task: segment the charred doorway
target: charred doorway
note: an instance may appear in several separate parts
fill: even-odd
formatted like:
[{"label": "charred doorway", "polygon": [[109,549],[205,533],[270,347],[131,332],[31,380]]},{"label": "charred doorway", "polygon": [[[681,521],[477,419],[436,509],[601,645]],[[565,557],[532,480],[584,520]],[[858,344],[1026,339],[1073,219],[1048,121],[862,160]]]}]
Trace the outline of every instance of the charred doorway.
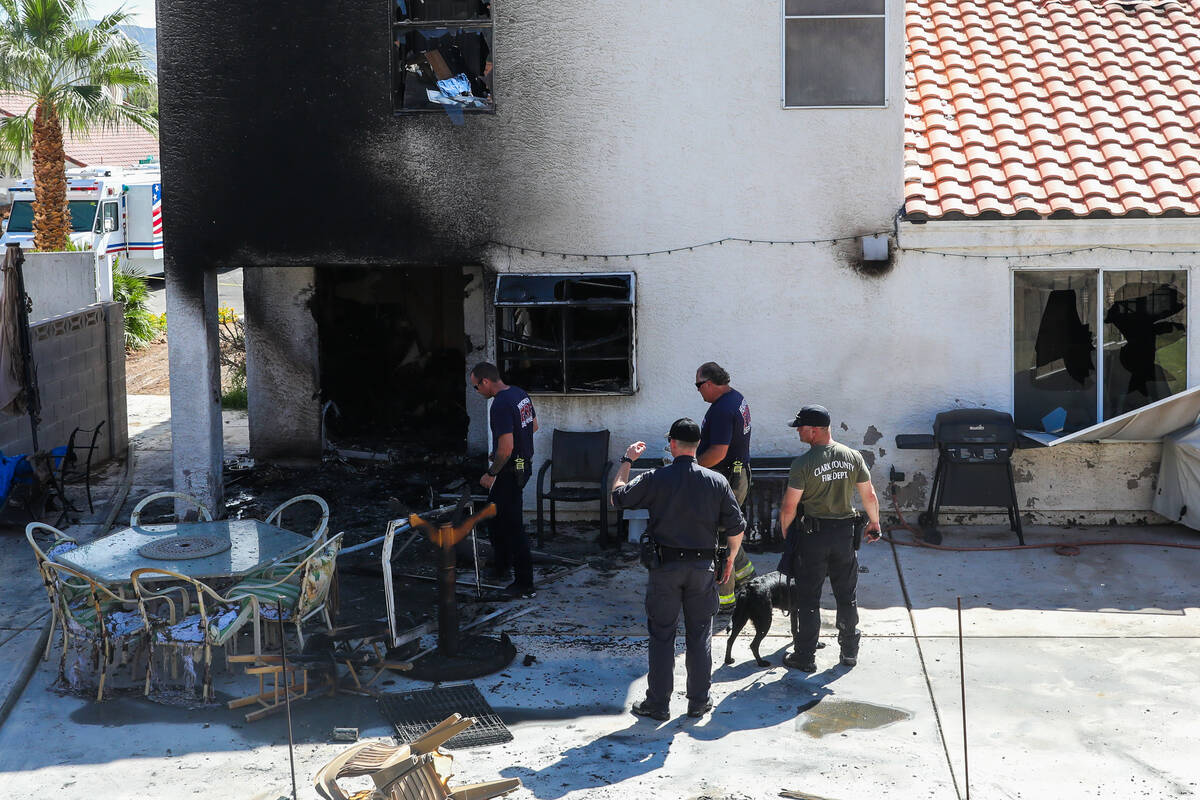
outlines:
[{"label": "charred doorway", "polygon": [[442,267],[353,268],[339,267],[317,270],[315,307],[318,326],[322,398],[336,404],[337,413],[327,413],[327,436],[334,445],[375,450],[390,448],[417,448],[464,453],[469,422],[464,400],[465,350],[463,299],[464,278],[461,270]]}]

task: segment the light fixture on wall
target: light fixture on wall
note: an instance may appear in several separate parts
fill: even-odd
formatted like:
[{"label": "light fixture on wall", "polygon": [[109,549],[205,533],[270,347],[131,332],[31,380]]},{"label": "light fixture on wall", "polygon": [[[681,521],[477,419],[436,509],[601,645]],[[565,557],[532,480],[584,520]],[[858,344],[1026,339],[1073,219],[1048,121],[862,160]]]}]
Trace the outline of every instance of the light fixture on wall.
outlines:
[{"label": "light fixture on wall", "polygon": [[862,237],[862,252],[864,261],[886,261],[888,258],[888,253],[889,243],[887,234],[875,234]]}]

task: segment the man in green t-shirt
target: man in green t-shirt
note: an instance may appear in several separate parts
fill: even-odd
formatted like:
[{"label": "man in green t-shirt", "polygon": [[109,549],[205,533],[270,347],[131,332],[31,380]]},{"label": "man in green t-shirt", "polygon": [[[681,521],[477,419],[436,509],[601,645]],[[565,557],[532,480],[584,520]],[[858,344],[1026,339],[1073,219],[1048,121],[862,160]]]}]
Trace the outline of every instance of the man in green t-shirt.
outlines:
[{"label": "man in green t-shirt", "polygon": [[[841,663],[850,667],[856,665],[860,638],[856,600],[858,565],[854,542],[854,525],[858,518],[851,501],[856,489],[869,520],[864,531],[868,543],[880,539],[879,504],[865,461],[858,451],[831,440],[829,411],[820,405],[804,406],[789,425],[798,429],[799,438],[811,447],[809,451],[793,461],[780,512],[782,536],[800,536],[800,541],[793,544],[795,585],[793,616],[793,651],[784,658],[785,665],[807,672],[816,672],[815,658],[820,626],[820,595],[827,575],[836,601],[836,621]],[[799,523],[793,526],[801,500],[805,512]]]}]

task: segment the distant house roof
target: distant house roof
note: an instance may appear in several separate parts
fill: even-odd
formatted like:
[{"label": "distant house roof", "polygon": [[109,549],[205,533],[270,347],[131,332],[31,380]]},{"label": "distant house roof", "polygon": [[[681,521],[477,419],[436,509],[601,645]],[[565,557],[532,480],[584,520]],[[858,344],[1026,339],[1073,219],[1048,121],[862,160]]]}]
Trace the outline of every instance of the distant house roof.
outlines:
[{"label": "distant house roof", "polygon": [[[115,129],[96,130],[86,137],[80,137],[64,132],[64,148],[67,160],[77,166],[90,166],[100,164],[111,166],[133,166],[143,159],[153,157],[156,161],[159,156],[159,144],[156,136],[134,125],[124,124]],[[15,116],[24,114],[32,101],[24,95],[0,93],[0,116]]]},{"label": "distant house roof", "polygon": [[905,211],[910,218],[1173,216],[1200,214],[1200,0],[908,0],[906,14]]}]

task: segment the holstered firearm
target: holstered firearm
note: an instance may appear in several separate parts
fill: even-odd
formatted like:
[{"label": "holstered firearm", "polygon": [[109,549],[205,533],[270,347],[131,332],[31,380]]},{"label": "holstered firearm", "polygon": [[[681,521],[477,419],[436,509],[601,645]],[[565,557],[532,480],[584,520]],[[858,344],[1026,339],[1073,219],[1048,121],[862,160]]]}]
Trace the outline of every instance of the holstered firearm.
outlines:
[{"label": "holstered firearm", "polygon": [[860,549],[863,535],[865,528],[869,522],[869,518],[864,514],[860,512],[854,517],[853,528],[853,549],[856,551]]},{"label": "holstered firearm", "polygon": [[657,543],[650,536],[647,531],[641,535],[639,542],[639,558],[642,565],[649,570],[655,569],[662,566],[662,560]]}]

